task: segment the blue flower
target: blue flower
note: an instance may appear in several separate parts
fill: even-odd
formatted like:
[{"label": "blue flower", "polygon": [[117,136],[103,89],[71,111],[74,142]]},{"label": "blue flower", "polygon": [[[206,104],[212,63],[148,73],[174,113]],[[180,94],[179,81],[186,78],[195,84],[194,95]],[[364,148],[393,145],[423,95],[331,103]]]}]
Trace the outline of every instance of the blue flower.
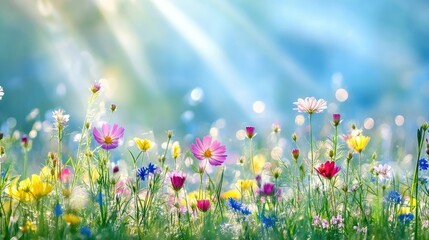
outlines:
[{"label": "blue flower", "polygon": [[3,170],[1,173],[1,178],[4,178],[5,174],[5,172]]},{"label": "blue flower", "polygon": [[97,194],[96,198],[96,202],[100,205],[104,204],[103,203],[103,195],[101,192]]},{"label": "blue flower", "polygon": [[149,175],[149,172],[147,168],[146,167],[142,167],[138,169],[137,170],[137,174],[136,172],[137,177],[138,177],[143,181],[145,181],[147,176]]},{"label": "blue flower", "polygon": [[274,216],[270,217],[266,217],[262,215],[260,218],[261,221],[264,226],[265,227],[267,228],[274,227],[277,220],[278,219]]},{"label": "blue flower", "polygon": [[154,174],[157,168],[153,163],[149,163],[148,168],[147,166],[147,171],[150,173]]},{"label": "blue flower", "polygon": [[429,168],[429,164],[427,160],[423,158],[419,160],[419,170],[428,170]]},{"label": "blue flower", "polygon": [[407,213],[409,214],[400,214],[398,217],[399,221],[403,223],[407,224],[412,220],[414,219],[414,215],[411,213]]},{"label": "blue flower", "polygon": [[91,228],[88,226],[84,226],[80,228],[80,234],[87,238],[90,238],[92,234],[91,232]]},{"label": "blue flower", "polygon": [[240,202],[237,201],[232,198],[228,198],[228,206],[229,206],[231,210],[235,211],[244,215],[248,215],[251,214],[250,210]]},{"label": "blue flower", "polygon": [[64,213],[63,212],[61,205],[58,203],[57,202],[54,206],[54,215],[56,216],[60,216]]},{"label": "blue flower", "polygon": [[143,181],[147,180],[146,179],[146,177],[148,177],[150,173],[153,174],[154,174],[157,168],[153,163],[149,163],[148,167],[142,167],[138,169],[137,170],[136,175]]},{"label": "blue flower", "polygon": [[419,181],[423,184],[424,184],[428,183],[428,179],[425,177],[419,177]]},{"label": "blue flower", "polygon": [[385,201],[388,202],[398,204],[402,203],[403,200],[400,193],[397,191],[390,191],[387,195],[386,197],[385,195]]}]

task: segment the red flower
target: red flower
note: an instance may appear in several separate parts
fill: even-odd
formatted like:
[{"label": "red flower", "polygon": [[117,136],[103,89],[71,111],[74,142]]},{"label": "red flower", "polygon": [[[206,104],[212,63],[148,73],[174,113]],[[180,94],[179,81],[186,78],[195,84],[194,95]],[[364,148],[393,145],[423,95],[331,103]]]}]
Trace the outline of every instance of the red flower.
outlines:
[{"label": "red flower", "polygon": [[341,169],[340,166],[336,166],[334,161],[326,161],[325,163],[318,165],[320,166],[314,169],[319,173],[319,174],[327,179],[332,179],[340,170]]},{"label": "red flower", "polygon": [[206,199],[201,199],[203,200],[197,200],[197,207],[200,211],[205,212],[207,212],[209,210],[210,206],[210,200]]},{"label": "red flower", "polygon": [[175,191],[179,191],[183,186],[186,179],[186,177],[183,173],[178,171],[175,171],[170,174],[170,178],[172,186]]},{"label": "red flower", "polygon": [[249,139],[251,139],[256,135],[255,132],[255,127],[249,126],[247,127],[246,128],[246,134]]}]

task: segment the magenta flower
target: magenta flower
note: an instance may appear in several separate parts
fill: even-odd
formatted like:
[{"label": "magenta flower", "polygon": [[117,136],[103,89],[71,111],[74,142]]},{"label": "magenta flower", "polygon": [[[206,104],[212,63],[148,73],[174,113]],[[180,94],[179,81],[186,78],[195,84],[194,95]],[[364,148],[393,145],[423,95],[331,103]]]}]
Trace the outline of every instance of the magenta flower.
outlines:
[{"label": "magenta flower", "polygon": [[300,153],[299,149],[296,148],[292,150],[291,153],[292,156],[296,161],[299,157]]},{"label": "magenta flower", "polygon": [[274,194],[274,190],[275,186],[273,183],[268,183],[270,182],[263,184],[261,189],[260,192],[261,195],[270,195]]},{"label": "magenta flower", "polygon": [[336,113],[334,114],[333,115],[333,124],[334,126],[338,126],[340,124],[341,120],[341,115],[337,113]]},{"label": "magenta flower", "polygon": [[201,199],[203,200],[197,200],[197,207],[200,211],[205,212],[207,212],[209,210],[210,206],[210,200],[206,199]]},{"label": "magenta flower", "polygon": [[245,128],[246,130],[246,134],[249,139],[251,139],[256,135],[255,132],[255,127],[254,127],[249,126]]},{"label": "magenta flower", "polygon": [[329,180],[333,178],[340,170],[341,169],[340,166],[336,166],[334,161],[327,161],[324,163],[319,165],[315,170],[322,176]]},{"label": "magenta flower", "polygon": [[95,140],[100,144],[102,149],[108,150],[116,148],[119,144],[119,140],[123,137],[124,132],[124,128],[120,127],[116,124],[115,123],[111,129],[111,125],[104,123],[101,128],[101,132],[99,131],[94,127],[93,130],[93,135]]},{"label": "magenta flower", "polygon": [[226,147],[222,145],[221,144],[220,142],[216,140],[212,141],[212,138],[209,136],[205,136],[202,141],[198,138],[196,138],[196,144],[191,144],[190,149],[191,147],[191,151],[196,158],[201,161],[207,159],[211,165],[216,166],[218,166],[222,164],[226,159],[227,155],[225,154],[226,150]]},{"label": "magenta flower", "polygon": [[186,179],[186,177],[183,172],[177,171],[173,171],[175,172],[170,173],[170,178],[172,186],[175,191],[180,191],[183,186]]},{"label": "magenta flower", "polygon": [[64,183],[70,183],[72,181],[73,177],[73,171],[71,167],[67,166],[63,168],[60,174],[60,180]]}]

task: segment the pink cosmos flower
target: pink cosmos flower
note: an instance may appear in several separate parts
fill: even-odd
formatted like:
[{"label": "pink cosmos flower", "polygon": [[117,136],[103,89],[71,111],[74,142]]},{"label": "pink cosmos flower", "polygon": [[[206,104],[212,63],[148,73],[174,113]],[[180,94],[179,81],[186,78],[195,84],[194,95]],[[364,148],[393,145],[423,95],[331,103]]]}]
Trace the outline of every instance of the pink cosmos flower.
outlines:
[{"label": "pink cosmos flower", "polygon": [[197,200],[197,207],[200,211],[205,212],[207,212],[209,210],[210,206],[210,200],[208,199],[203,199],[201,200]]},{"label": "pink cosmos flower", "polygon": [[171,173],[170,174],[170,178],[172,186],[175,191],[179,191],[183,186],[186,179],[186,177],[184,173],[179,171],[175,171]]},{"label": "pink cosmos flower", "polygon": [[111,125],[104,123],[101,128],[101,132],[94,127],[93,130],[93,135],[95,140],[100,144],[102,149],[108,150],[116,148],[119,144],[119,140],[123,137],[124,132],[124,128],[120,127],[116,124],[115,123],[111,129]]},{"label": "pink cosmos flower", "polygon": [[305,112],[309,114],[315,113],[319,113],[323,111],[323,110],[327,108],[327,102],[323,99],[316,100],[314,97],[306,97],[305,99],[299,98],[296,103],[295,101],[293,104],[297,105],[297,108],[292,109],[294,110],[298,110],[298,112]]},{"label": "pink cosmos flower", "polygon": [[220,141],[214,140],[213,142],[211,136],[205,136],[202,141],[198,138],[196,138],[196,144],[191,144],[190,149],[191,147],[191,151],[196,158],[201,161],[207,159],[211,165],[216,166],[218,166],[222,164],[226,159],[227,155],[225,154],[226,150],[226,146],[221,145]]},{"label": "pink cosmos flower", "polygon": [[315,169],[319,174],[329,180],[333,178],[340,170],[341,169],[340,166],[336,166],[334,161],[327,161],[324,163],[319,165],[319,167]]}]

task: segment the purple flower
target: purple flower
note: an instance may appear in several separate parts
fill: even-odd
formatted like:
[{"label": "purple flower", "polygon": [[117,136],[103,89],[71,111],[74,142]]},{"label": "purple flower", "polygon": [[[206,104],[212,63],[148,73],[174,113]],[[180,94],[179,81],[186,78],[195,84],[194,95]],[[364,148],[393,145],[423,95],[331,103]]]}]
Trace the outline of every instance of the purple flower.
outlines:
[{"label": "purple flower", "polygon": [[261,195],[270,195],[274,194],[274,187],[275,187],[273,183],[268,183],[270,182],[263,184],[261,189],[260,191]]},{"label": "purple flower", "polygon": [[103,124],[101,128],[101,132],[94,127],[93,130],[93,135],[95,140],[100,144],[102,149],[108,150],[116,148],[119,144],[119,140],[123,137],[124,132],[124,128],[120,127],[116,124],[114,124],[112,128],[109,124]]},{"label": "purple flower", "polygon": [[216,140],[212,141],[212,138],[209,136],[205,136],[202,141],[198,138],[196,138],[196,144],[191,144],[190,149],[191,147],[191,151],[196,158],[201,161],[207,159],[211,165],[216,166],[218,166],[222,164],[226,159],[227,155],[225,154],[226,150],[226,147],[222,145],[221,144],[220,142]]}]

